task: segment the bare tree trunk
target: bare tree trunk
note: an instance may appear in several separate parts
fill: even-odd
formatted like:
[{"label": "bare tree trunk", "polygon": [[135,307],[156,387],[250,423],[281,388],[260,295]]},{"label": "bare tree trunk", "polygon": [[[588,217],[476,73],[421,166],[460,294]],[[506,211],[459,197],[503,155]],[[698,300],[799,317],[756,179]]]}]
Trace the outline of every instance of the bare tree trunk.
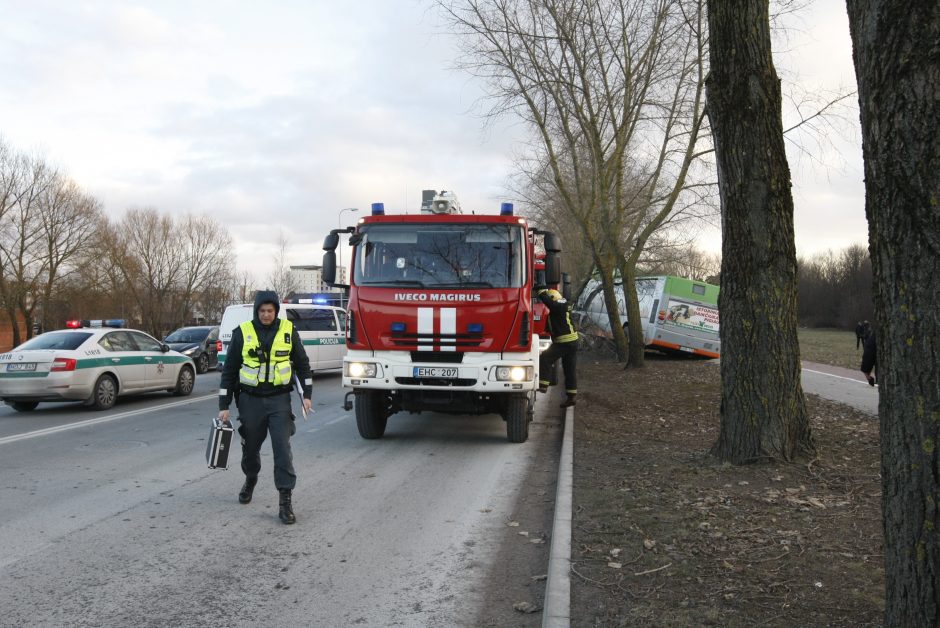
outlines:
[{"label": "bare tree trunk", "polygon": [[743,0],[734,3],[714,2],[708,4],[711,66],[707,83],[708,112],[715,141],[722,212],[723,238],[719,306],[721,313],[721,422],[719,438],[712,450],[720,459],[738,464],[769,458],[787,460],[815,450],[803,396],[797,336],[797,279],[790,177],[783,141],[780,84],[771,59],[768,0]]},{"label": "bare tree trunk", "polygon": [[874,281],[881,430],[886,592],[885,626],[935,626],[940,624],[940,547],[938,543],[940,480],[940,384],[940,150],[937,127],[940,119],[940,5],[936,0],[847,0],[861,112],[865,164],[866,206]]},{"label": "bare tree trunk", "polygon": [[[615,350],[617,353],[618,361],[623,362],[627,361],[627,354],[624,350],[626,344],[623,340],[623,329],[619,325],[619,305],[616,299],[615,281],[613,272],[599,266],[598,269],[598,274],[602,288],[602,295],[609,318],[612,322],[611,329],[611,333],[614,339]],[[618,333],[621,339],[618,342]]]},{"label": "bare tree trunk", "polygon": [[[627,313],[628,348],[627,361],[628,366],[636,368],[645,367],[645,346],[642,321],[640,314],[638,297],[636,289],[636,281],[637,277],[635,261],[634,263],[621,263],[620,272],[623,282],[623,291]],[[637,321],[632,325],[630,321]]]}]

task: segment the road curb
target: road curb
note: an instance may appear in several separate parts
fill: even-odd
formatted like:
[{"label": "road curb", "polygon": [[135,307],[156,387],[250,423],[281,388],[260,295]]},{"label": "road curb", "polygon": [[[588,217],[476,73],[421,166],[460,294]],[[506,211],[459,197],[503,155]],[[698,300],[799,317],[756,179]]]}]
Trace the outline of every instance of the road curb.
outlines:
[{"label": "road curb", "polygon": [[570,407],[566,409],[564,434],[559,466],[551,545],[542,621],[542,628],[567,628],[570,624],[570,567],[572,515],[573,469],[573,442],[574,408]]}]

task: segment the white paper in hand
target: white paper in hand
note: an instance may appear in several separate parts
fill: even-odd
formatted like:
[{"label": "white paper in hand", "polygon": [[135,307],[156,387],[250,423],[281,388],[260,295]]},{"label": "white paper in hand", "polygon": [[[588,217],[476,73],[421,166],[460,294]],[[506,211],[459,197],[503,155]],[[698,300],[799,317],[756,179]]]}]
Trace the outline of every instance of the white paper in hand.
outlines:
[{"label": "white paper in hand", "polygon": [[294,388],[300,400],[300,405],[303,417],[306,422],[307,419],[307,412],[304,405],[303,389],[298,376],[295,373],[293,379]]}]

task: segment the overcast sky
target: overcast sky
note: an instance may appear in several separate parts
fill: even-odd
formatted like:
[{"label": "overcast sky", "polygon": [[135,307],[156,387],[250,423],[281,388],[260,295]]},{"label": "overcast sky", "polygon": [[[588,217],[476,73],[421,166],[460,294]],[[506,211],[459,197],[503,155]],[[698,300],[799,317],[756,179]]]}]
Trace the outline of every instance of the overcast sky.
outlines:
[{"label": "overcast sky", "polygon": [[[359,0],[351,4],[322,0],[238,1],[0,0],[0,136],[18,150],[36,151],[62,168],[103,203],[107,213],[118,217],[129,207],[154,207],[163,212],[208,214],[223,222],[234,237],[239,267],[262,279],[270,272],[280,232],[288,238],[291,264],[320,264],[324,234],[337,226],[340,209],[384,201],[389,212],[416,211],[424,188],[453,189],[465,208],[494,212],[507,197],[505,185],[523,131],[512,119],[484,125],[478,105],[482,92],[475,80],[451,68],[458,50],[426,0]],[[815,156],[791,152],[798,253],[808,255],[867,241],[858,120],[854,104],[842,133],[824,153],[806,140],[794,138]],[[855,87],[844,2],[822,0],[796,20],[776,59],[782,78],[814,94]],[[719,234],[704,234],[702,247],[719,250]],[[345,212],[344,225],[358,214]]]}]

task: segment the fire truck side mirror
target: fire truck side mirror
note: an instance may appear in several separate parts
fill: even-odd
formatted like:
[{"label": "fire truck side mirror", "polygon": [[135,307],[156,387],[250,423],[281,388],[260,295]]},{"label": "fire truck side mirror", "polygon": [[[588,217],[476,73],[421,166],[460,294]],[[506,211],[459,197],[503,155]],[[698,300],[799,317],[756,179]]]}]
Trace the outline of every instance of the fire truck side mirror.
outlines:
[{"label": "fire truck side mirror", "polygon": [[339,235],[334,232],[330,232],[326,237],[324,241],[323,248],[324,251],[335,251],[339,243]]},{"label": "fire truck side mirror", "polygon": [[556,252],[549,251],[545,257],[545,282],[549,285],[553,286],[559,284],[561,280],[561,270],[559,257]]},{"label": "fire truck side mirror", "polygon": [[544,248],[547,253],[558,253],[562,251],[560,239],[555,233],[544,233]]},{"label": "fire truck side mirror", "polygon": [[[322,273],[322,278],[325,283],[331,286],[335,285],[336,273],[336,255],[334,250],[328,250],[323,254]],[[333,234],[332,234],[326,238],[337,237]]]}]

